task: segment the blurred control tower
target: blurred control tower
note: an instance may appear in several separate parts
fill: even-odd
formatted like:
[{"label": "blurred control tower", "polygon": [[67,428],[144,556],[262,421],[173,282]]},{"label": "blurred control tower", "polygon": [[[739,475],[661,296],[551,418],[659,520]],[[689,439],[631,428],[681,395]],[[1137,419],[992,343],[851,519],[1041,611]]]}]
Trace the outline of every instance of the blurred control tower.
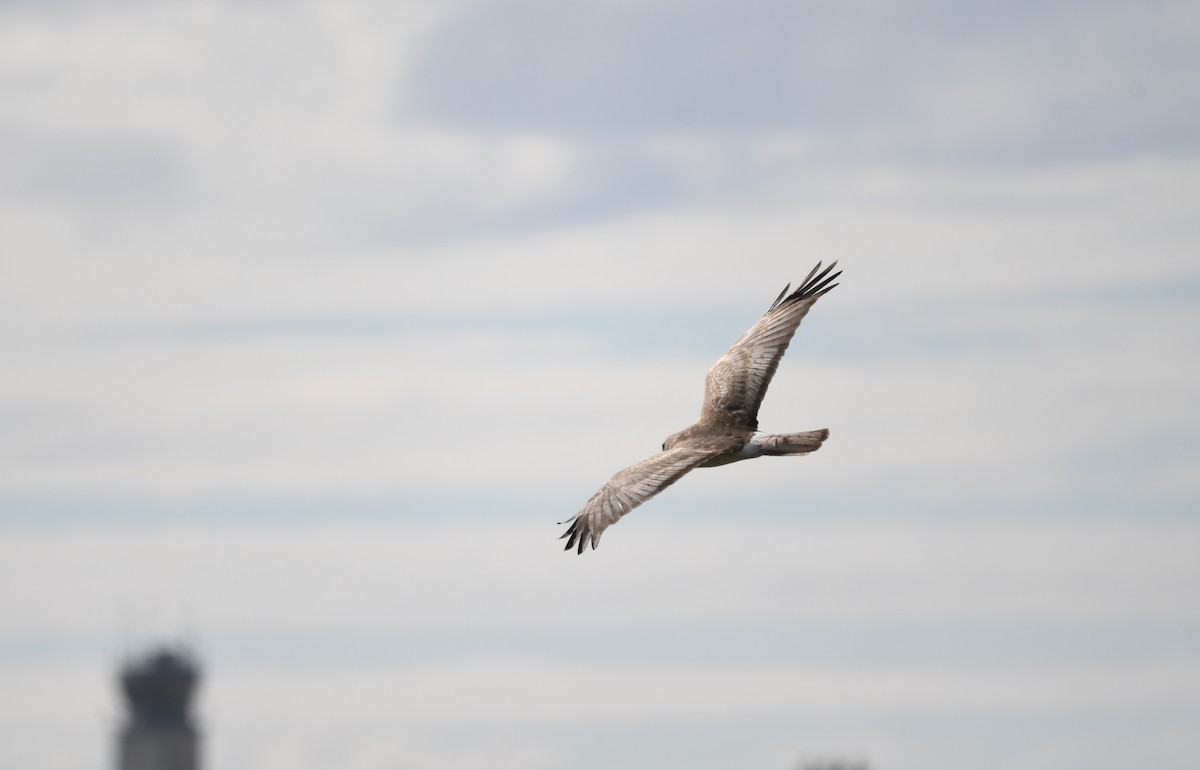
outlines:
[{"label": "blurred control tower", "polygon": [[120,682],[126,704],[126,717],[118,736],[118,770],[199,770],[199,732],[190,710],[192,697],[201,677],[199,667],[190,654],[182,648],[162,647],[141,657],[127,660],[120,670]]}]

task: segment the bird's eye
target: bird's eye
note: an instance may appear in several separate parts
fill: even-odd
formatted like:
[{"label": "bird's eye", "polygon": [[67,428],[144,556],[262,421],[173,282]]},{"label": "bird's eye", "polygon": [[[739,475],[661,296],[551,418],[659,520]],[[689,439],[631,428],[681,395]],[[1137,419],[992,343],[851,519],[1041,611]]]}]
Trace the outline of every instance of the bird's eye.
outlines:
[{"label": "bird's eye", "polygon": [[662,447],[662,451],[666,451],[667,449],[667,447],[666,442],[663,442]]}]

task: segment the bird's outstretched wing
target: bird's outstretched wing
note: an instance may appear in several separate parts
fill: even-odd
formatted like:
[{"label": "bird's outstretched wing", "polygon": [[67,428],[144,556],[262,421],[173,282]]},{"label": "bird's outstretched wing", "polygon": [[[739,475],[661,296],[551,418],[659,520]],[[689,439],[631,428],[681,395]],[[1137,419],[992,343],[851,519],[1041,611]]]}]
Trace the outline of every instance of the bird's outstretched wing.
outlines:
[{"label": "bird's outstretched wing", "polygon": [[561,537],[569,539],[564,550],[569,550],[577,545],[577,553],[581,554],[588,542],[595,550],[604,530],[635,508],[648,500],[706,461],[726,452],[737,450],[742,443],[736,439],[722,436],[696,440],[686,445],[678,445],[624,469],[616,474],[598,491],[589,500],[571,522],[570,526]]},{"label": "bird's outstretched wing", "polygon": [[700,422],[734,425],[757,429],[757,415],[768,386],[778,367],[780,361],[801,321],[818,298],[836,286],[833,282],[842,272],[831,273],[837,261],[822,270],[820,262],[795,291],[789,294],[789,283],[763,316],[708,372],[705,383],[705,398]]}]

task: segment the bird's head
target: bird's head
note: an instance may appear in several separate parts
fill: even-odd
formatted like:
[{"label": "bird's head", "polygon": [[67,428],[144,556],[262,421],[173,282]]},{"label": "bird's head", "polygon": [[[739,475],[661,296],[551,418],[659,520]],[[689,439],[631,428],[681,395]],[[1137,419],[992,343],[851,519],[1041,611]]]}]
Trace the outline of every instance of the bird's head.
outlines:
[{"label": "bird's head", "polygon": [[687,430],[683,431],[680,431],[670,435],[664,441],[662,445],[662,450],[666,451],[674,447],[683,437]]}]

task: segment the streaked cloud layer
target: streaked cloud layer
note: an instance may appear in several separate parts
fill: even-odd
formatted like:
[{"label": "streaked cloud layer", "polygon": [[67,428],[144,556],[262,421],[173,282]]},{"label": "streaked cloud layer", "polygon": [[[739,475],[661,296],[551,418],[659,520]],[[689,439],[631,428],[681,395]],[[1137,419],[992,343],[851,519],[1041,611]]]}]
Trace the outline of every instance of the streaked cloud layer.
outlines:
[{"label": "streaked cloud layer", "polygon": [[[1193,55],[1200,14],[1178,2],[1018,3],[990,11],[947,3],[372,3],[6,4],[0,7],[0,244],[0,426],[0,675],[5,680],[0,767],[103,767],[116,706],[108,677],[120,648],[165,634],[197,633],[211,676],[202,704],[214,768],[787,768],[812,755],[867,757],[879,768],[1193,768],[1197,759],[1198,540],[1200,219],[1200,96]],[[846,277],[805,321],[763,407],[763,426],[783,430],[831,427],[832,440],[813,457],[697,472],[624,522],[586,559],[557,553],[557,528],[606,477],[694,419],[704,372],[780,290],[819,260],[840,260]]]}]

